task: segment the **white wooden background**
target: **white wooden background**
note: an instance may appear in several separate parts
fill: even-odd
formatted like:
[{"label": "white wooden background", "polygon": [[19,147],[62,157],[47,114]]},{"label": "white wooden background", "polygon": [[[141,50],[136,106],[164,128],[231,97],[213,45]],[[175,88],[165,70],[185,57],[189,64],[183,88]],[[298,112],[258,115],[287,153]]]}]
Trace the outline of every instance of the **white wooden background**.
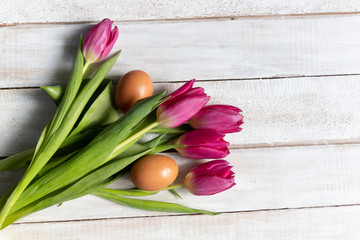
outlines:
[{"label": "white wooden background", "polygon": [[[173,90],[189,79],[198,78],[197,86],[203,86],[212,97],[211,103],[232,104],[241,108],[245,116],[243,131],[227,137],[231,144],[231,154],[226,158],[234,165],[237,185],[229,191],[209,197],[196,197],[180,189],[183,201],[163,192],[156,198],[180,203],[193,207],[223,212],[216,216],[146,212],[120,206],[90,195],[27,217],[0,232],[0,240],[45,239],[298,239],[360,239],[360,197],[360,2],[356,0],[313,0],[309,1],[259,0],[218,1],[206,0],[149,1],[143,0],[75,1],[65,0],[13,0],[0,3],[0,152],[0,156],[5,157],[34,145],[42,129],[56,109],[39,86],[65,83],[70,73],[79,33],[84,33],[95,23],[106,17],[111,18],[119,28],[121,34],[114,49],[123,49],[123,53],[110,75],[115,80],[129,70],[140,69],[148,72],[152,77],[157,91],[164,89]],[[21,172],[0,172],[0,192],[9,187]],[[171,152],[184,172],[200,162],[184,159]],[[129,184],[124,181],[115,184],[121,186]]]}]

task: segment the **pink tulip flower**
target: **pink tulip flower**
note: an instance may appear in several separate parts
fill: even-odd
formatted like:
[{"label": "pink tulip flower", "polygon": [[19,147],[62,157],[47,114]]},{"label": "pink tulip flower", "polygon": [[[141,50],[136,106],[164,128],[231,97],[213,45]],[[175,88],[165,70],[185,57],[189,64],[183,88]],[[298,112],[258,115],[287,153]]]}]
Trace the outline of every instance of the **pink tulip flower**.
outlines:
[{"label": "pink tulip flower", "polygon": [[189,191],[195,195],[212,195],[226,190],[232,187],[236,184],[234,180],[234,172],[231,171],[232,166],[225,160],[215,160],[213,161],[207,162],[199,165],[190,171],[187,175],[183,184]]},{"label": "pink tulip flower", "polygon": [[195,80],[191,80],[185,84],[181,87],[169,95],[170,98],[160,105],[157,111],[157,120],[160,125],[168,128],[172,127],[176,127],[181,125],[186,122],[202,109],[209,100],[211,98],[205,94],[203,88],[199,87],[193,89],[193,84]]},{"label": "pink tulip flower", "polygon": [[222,138],[226,135],[211,129],[206,130],[196,130],[190,131],[186,133],[179,137],[175,143],[177,145],[182,145],[179,147],[175,148],[182,156],[193,159],[213,159],[226,157],[229,153],[227,146],[230,144]]},{"label": "pink tulip flower", "polygon": [[89,30],[85,38],[83,46],[83,53],[84,57],[88,63],[93,63],[101,60],[107,56],[113,47],[118,37],[118,30],[116,26],[111,30],[113,22],[106,18]]},{"label": "pink tulip flower", "polygon": [[230,133],[242,131],[240,127],[243,123],[243,116],[240,114],[241,110],[236,107],[228,105],[209,105],[201,109],[194,117],[189,120],[189,124],[195,129],[213,129],[223,133]]}]

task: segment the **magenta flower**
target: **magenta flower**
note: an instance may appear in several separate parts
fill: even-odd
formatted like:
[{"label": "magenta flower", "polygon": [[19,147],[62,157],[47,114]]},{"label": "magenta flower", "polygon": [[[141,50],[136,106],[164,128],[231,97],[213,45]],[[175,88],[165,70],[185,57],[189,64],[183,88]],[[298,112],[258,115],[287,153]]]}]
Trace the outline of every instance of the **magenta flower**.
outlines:
[{"label": "magenta flower", "polygon": [[240,127],[243,123],[243,116],[240,114],[241,110],[236,107],[228,105],[209,105],[201,109],[194,117],[189,120],[189,124],[195,129],[213,129],[223,133],[230,133],[242,131]]},{"label": "magenta flower", "polygon": [[160,125],[166,127],[175,127],[179,126],[187,121],[191,118],[202,109],[205,104],[209,101],[210,97],[205,94],[203,88],[199,87],[193,88],[194,79],[189,81],[181,87],[169,95],[171,97],[160,105],[157,111],[157,120]]},{"label": "magenta flower", "polygon": [[83,54],[87,62],[92,63],[99,61],[106,57],[109,53],[113,47],[118,37],[118,30],[116,26],[111,30],[113,22],[106,18],[89,30],[85,38],[83,46]]},{"label": "magenta flower", "polygon": [[222,138],[226,135],[211,129],[206,130],[198,130],[190,131],[184,134],[180,137],[178,139],[174,144],[182,146],[175,148],[182,156],[193,159],[213,159],[226,157],[229,153],[227,146],[230,144]]},{"label": "magenta flower", "polygon": [[199,165],[190,171],[187,175],[183,184],[189,191],[195,195],[212,195],[226,190],[232,187],[236,184],[234,180],[235,174],[231,170],[232,166],[225,160],[215,160],[213,161],[207,162]]}]

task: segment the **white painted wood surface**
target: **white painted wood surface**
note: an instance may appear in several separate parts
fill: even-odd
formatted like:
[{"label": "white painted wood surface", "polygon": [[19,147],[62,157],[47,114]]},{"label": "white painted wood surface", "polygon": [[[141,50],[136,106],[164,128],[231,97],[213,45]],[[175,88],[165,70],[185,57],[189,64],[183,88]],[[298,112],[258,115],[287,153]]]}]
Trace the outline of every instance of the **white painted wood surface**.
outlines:
[{"label": "white painted wood surface", "polygon": [[[235,181],[237,185],[230,190],[217,195],[201,197],[192,195],[184,189],[179,189],[182,200],[177,198],[168,192],[163,192],[155,196],[143,197],[143,199],[150,199],[174,202],[196,208],[200,208],[218,212],[227,212],[250,211],[266,209],[299,208],[321,206],[330,206],[356,204],[360,199],[360,163],[358,159],[360,148],[360,144],[351,144],[347,145],[306,146],[294,147],[262,148],[246,149],[233,149],[226,159],[234,166],[233,170],[237,173]],[[122,218],[170,215],[166,213],[148,212],[121,206],[94,196],[86,196],[80,199],[67,202],[60,207],[55,206],[24,218],[20,222],[66,221],[88,219]],[[175,183],[182,182],[187,172],[202,161],[186,159],[175,153],[166,154],[176,160],[180,169],[179,176]],[[127,176],[111,186],[113,188],[133,187]],[[2,180],[6,182],[11,180],[12,174],[8,173]]]},{"label": "white painted wood surface", "polygon": [[[360,27],[359,0],[331,1],[316,0],[312,1],[224,1],[148,1],[110,0],[106,4],[93,1],[28,1],[17,0],[0,3],[0,119],[0,129],[0,157],[31,147],[55,109],[48,98],[37,86],[65,83],[70,74],[78,36],[88,30],[93,23],[107,17],[115,20],[120,30],[120,38],[114,49],[123,49],[123,53],[110,75],[114,80],[129,70],[140,69],[147,71],[156,83],[156,89],[174,90],[187,79],[198,78],[197,86],[202,86],[212,98],[211,103],[233,104],[243,109],[245,117],[244,130],[226,138],[233,144],[228,160],[234,165],[237,185],[231,190],[209,197],[195,197],[183,190],[179,190],[185,200],[180,200],[165,192],[151,198],[178,202],[189,206],[223,212],[220,216],[184,215],[148,212],[122,207],[90,195],[65,203],[60,207],[53,207],[25,218],[0,233],[0,240],[43,239],[226,239],[359,239],[360,233],[357,224],[360,218],[360,164],[359,107],[360,69]],[[0,173],[0,195],[22,173]],[[175,153],[168,153],[179,162],[182,176],[199,161],[185,160]],[[113,186],[130,186],[127,177]]]},{"label": "white painted wood surface", "polygon": [[102,4],[95,0],[37,0],[29,2],[22,0],[14,0],[0,2],[0,23],[7,24],[37,22],[41,23],[56,22],[100,21],[105,17],[116,20],[146,20],[169,19],[203,18],[216,17],[230,17],[259,15],[298,14],[356,12],[360,11],[360,5],[359,1],[353,0],[315,0],[297,1],[275,0],[270,1],[264,0],[253,1],[249,0],[240,0],[236,1],[228,0],[200,0],[196,1],[190,0],[182,0],[170,1],[162,0],[158,1],[136,0],[109,0]]},{"label": "white painted wood surface", "polygon": [[[211,98],[209,104],[232,104],[242,109],[245,117],[242,132],[227,135],[226,139],[235,147],[251,147],[288,145],[360,142],[360,132],[352,131],[360,128],[360,111],[354,111],[354,106],[360,103],[360,76],[344,76],[342,77],[320,77],[280,79],[228,81],[212,81],[198,82],[194,85],[203,87]],[[0,126],[0,134],[4,139],[0,143],[0,156],[10,155],[34,146],[44,126],[51,118],[56,107],[41,89],[8,89],[0,91],[0,106],[3,114],[0,118],[4,124]],[[157,83],[155,87],[155,92],[166,90],[170,93],[184,83]]]},{"label": "white painted wood surface", "polygon": [[[183,81],[195,78],[201,80],[259,78],[269,78],[285,76],[299,76],[353,74],[360,74],[360,34],[355,30],[360,24],[360,15],[338,16],[323,16],[262,18],[196,20],[182,21],[118,22],[120,33],[115,49],[123,49],[123,53],[109,76],[116,77],[134,69],[141,69],[149,73],[155,82]],[[0,88],[6,88],[55,84],[68,82],[80,33],[86,33],[91,24],[49,24],[37,25],[31,24],[0,28],[0,55]]]},{"label": "white painted wood surface", "polygon": [[12,225],[2,233],[2,237],[7,240],[22,239],[24,235],[28,239],[44,240],[53,239],[66,240],[70,239],[85,240],[98,240],[135,239],[168,240],[197,239],[201,240],[216,239],[229,239],[233,240],[242,239],[293,240],[316,239],[329,239],[336,240],[340,239],[357,240],[360,235],[358,224],[360,220],[360,206],[355,206],[342,207],[318,208],[287,210],[270,211],[227,213],[214,217],[205,217],[198,215],[188,215],[175,217],[171,216],[139,218],[125,218],[102,220],[58,222]]}]

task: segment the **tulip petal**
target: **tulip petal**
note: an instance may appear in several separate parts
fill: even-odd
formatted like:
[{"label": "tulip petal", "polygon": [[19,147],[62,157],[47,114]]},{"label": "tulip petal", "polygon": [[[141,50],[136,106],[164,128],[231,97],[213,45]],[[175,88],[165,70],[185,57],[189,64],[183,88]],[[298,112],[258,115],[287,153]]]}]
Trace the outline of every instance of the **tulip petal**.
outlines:
[{"label": "tulip petal", "polygon": [[108,19],[104,19],[89,30],[85,38],[83,46],[83,54],[87,62],[91,63],[96,62],[106,57],[111,50],[118,36],[118,31],[116,26],[111,32],[113,22]]},{"label": "tulip petal", "polygon": [[193,88],[189,90],[183,94],[182,93],[182,97],[187,96],[198,95],[202,95],[204,92],[205,91],[204,88],[198,87],[194,88]]},{"label": "tulip petal", "polygon": [[190,147],[182,148],[176,148],[177,151],[183,156],[192,159],[210,159],[223,158],[230,154],[228,147],[218,148],[213,148],[198,146],[188,146]]},{"label": "tulip petal", "polygon": [[157,119],[160,125],[167,127],[175,127],[179,126],[187,121],[192,117],[209,101],[210,97],[209,97],[204,94],[203,95],[185,96],[180,95],[172,101],[166,102],[159,106],[157,114]]},{"label": "tulip petal", "polygon": [[210,158],[208,159],[222,158],[228,155],[229,151],[227,147],[230,144],[223,139],[225,134],[210,129],[208,130],[196,130],[188,132],[184,134],[176,141],[175,145],[180,145],[182,146],[175,149],[180,152],[179,153],[186,157],[194,159],[205,159]]},{"label": "tulip petal", "polygon": [[236,107],[228,105],[209,105],[200,110],[194,117],[189,120],[189,124],[195,129],[213,129],[223,133],[229,133],[238,132],[242,129],[240,127],[243,122],[243,116],[238,113],[242,110]]},{"label": "tulip petal", "polygon": [[[229,181],[220,177],[216,176],[213,176],[209,177],[204,177],[198,180],[195,179],[193,184],[194,184],[192,193],[196,195],[213,195],[226,190],[236,185],[237,184],[233,181]],[[201,188],[196,186],[201,185]]]},{"label": "tulip petal", "polygon": [[177,144],[193,146],[191,145],[202,146],[217,147],[217,146],[221,147],[230,145],[230,144],[222,139],[226,136],[222,133],[214,130],[196,130],[188,132],[180,137]]},{"label": "tulip petal", "polygon": [[209,110],[209,109],[213,110],[217,110],[217,109],[229,112],[231,112],[238,113],[243,111],[241,109],[231,105],[210,105],[205,107],[204,106],[204,110]]},{"label": "tulip petal", "polygon": [[219,167],[220,166],[228,165],[229,164],[226,160],[218,159],[219,160],[215,160],[203,163],[204,164],[199,165],[191,171],[197,174],[201,174],[201,172],[208,172],[208,171]]},{"label": "tulip petal", "polygon": [[235,178],[234,174],[231,170],[232,166],[230,166],[228,162],[224,160],[215,160],[213,161],[207,162],[199,165],[190,171],[187,175],[183,184],[190,192],[196,195],[212,195],[226,190],[236,185],[234,178]]},{"label": "tulip petal", "polygon": [[101,55],[101,59],[105,58],[110,52],[114,45],[117,39],[119,34],[117,26],[115,26],[111,33],[110,39],[107,46],[105,48],[102,54]]},{"label": "tulip petal", "polygon": [[182,86],[178,89],[170,94],[169,93],[170,99],[169,97],[168,101],[171,99],[175,98],[175,97],[184,93],[193,87],[193,85],[195,81],[195,79],[193,79],[187,82]]}]

